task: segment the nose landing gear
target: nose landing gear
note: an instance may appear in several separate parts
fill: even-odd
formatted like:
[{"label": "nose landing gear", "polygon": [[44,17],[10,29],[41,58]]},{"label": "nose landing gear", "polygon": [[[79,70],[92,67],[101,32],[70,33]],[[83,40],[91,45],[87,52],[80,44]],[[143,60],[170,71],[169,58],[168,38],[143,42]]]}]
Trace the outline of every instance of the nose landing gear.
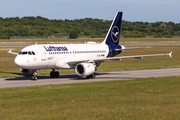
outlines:
[{"label": "nose landing gear", "polygon": [[33,80],[37,80],[37,74],[38,70],[36,70],[33,74],[31,79]]}]

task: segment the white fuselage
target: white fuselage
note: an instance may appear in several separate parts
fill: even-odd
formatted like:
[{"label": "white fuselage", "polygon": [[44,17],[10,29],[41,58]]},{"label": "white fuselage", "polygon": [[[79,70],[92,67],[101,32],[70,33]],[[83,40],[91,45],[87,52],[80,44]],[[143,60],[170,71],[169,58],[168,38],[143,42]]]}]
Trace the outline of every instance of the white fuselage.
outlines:
[{"label": "white fuselage", "polygon": [[91,60],[101,58],[103,57],[106,58],[109,52],[109,50],[108,45],[104,44],[88,43],[90,44],[43,44],[27,46],[21,50],[20,54],[17,55],[14,61],[17,66],[21,68],[28,69],[68,69],[75,68],[76,64],[68,64],[68,62],[79,61],[87,60]]}]

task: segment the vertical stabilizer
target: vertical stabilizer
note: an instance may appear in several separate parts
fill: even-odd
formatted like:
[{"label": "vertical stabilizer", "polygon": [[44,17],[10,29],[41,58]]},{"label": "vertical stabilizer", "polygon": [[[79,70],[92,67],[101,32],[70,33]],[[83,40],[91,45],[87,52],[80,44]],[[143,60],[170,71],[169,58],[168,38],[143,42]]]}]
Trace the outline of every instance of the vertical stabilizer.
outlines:
[{"label": "vertical stabilizer", "polygon": [[113,45],[118,45],[119,44],[120,32],[121,28],[122,16],[123,13],[121,12],[117,12],[117,13],[114,19],[108,32],[106,36],[106,37],[102,43],[102,44]]}]

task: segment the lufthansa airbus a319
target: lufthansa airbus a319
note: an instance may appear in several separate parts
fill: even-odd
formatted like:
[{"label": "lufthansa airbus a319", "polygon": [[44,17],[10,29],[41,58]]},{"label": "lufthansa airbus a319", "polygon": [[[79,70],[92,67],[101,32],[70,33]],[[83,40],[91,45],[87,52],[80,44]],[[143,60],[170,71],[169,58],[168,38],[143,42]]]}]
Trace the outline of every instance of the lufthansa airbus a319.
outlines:
[{"label": "lufthansa airbus a319", "polygon": [[95,78],[95,72],[100,64],[108,60],[120,60],[126,58],[138,58],[142,59],[143,57],[154,56],[161,56],[168,55],[171,57],[172,52],[171,52],[167,54],[163,54],[143,55],[129,56],[113,57],[119,54],[125,50],[134,49],[139,49],[137,48],[126,48],[122,45],[119,45],[120,32],[122,19],[122,12],[117,12],[114,19],[104,40],[102,43],[88,42],[84,44],[37,44],[28,46],[24,48],[18,53],[12,52],[11,50],[7,53],[17,55],[14,60],[15,65],[19,67],[23,75],[32,75],[32,80],[37,80],[37,71],[41,69],[53,69],[50,73],[50,77],[54,78],[58,78],[59,76],[59,72],[54,70],[59,69],[75,69],[75,72],[80,76],[84,76],[89,79],[90,78]]}]

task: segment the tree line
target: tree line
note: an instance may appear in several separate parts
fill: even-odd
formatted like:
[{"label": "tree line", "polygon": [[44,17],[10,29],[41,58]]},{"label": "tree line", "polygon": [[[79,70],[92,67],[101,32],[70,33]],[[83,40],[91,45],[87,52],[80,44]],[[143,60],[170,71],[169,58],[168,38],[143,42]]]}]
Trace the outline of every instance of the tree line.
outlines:
[{"label": "tree line", "polygon": [[[77,34],[80,36],[90,36],[94,38],[100,37],[104,37],[107,33],[112,21],[108,20],[97,19],[87,18],[81,19],[67,20],[69,19],[62,20],[58,20],[54,19],[52,20],[39,16],[35,17],[31,16],[29,17],[24,17],[20,18],[18,17],[4,18],[0,17],[0,39],[8,39],[12,36],[50,36],[54,35],[59,36],[68,36],[73,33],[73,34]],[[144,37],[148,35],[150,36],[161,37],[165,37],[180,36],[180,23],[166,22],[161,21],[153,23],[145,22],[132,22],[123,20],[122,22],[121,33],[124,37]]]}]

